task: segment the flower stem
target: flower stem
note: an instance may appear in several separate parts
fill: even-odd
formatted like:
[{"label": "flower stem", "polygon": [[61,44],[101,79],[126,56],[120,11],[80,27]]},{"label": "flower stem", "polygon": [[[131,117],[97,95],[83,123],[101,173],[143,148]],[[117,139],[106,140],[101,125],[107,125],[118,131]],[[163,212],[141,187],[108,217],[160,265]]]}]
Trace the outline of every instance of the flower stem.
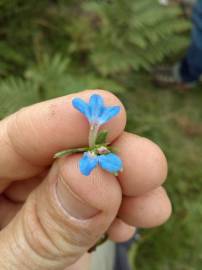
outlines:
[{"label": "flower stem", "polygon": [[65,150],[58,152],[54,155],[54,158],[58,158],[62,157],[66,155],[69,155],[77,153],[82,153],[88,150],[88,147],[84,147],[86,148],[81,148],[71,149]]},{"label": "flower stem", "polygon": [[99,129],[99,125],[95,124],[94,124],[90,126],[89,137],[89,147],[94,147],[96,142],[97,137]]}]

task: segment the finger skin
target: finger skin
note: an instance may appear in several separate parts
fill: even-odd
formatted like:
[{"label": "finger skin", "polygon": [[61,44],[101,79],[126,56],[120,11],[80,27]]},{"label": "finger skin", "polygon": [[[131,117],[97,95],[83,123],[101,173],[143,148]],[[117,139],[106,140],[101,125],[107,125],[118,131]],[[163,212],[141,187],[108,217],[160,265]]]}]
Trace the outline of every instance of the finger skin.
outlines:
[{"label": "finger skin", "polygon": [[34,189],[41,183],[46,176],[48,174],[49,170],[44,170],[43,172],[35,177],[33,177],[29,179],[19,181],[15,181],[10,184],[4,191],[4,195],[13,202],[15,202],[20,203],[18,202],[24,203],[27,198],[32,191]]},{"label": "finger skin", "polygon": [[[67,267],[73,264],[86,253],[89,248],[92,247],[108,228],[117,214],[121,201],[121,190],[116,178],[112,175],[98,168],[88,177],[83,176],[78,169],[78,165],[81,155],[74,155],[59,160],[54,164],[49,174],[36,190],[31,193],[23,207],[10,224],[0,232],[0,269],[5,269],[14,270],[18,269],[23,270],[63,270]],[[90,210],[95,211],[90,214]]]},{"label": "finger skin", "polygon": [[[113,145],[114,146],[119,149],[119,154],[123,161],[124,167],[124,171],[119,174],[119,182],[121,185],[123,194],[126,195],[134,196],[138,197],[160,186],[163,181],[164,181],[167,174],[167,165],[165,157],[162,152],[157,145],[147,139],[125,132],[117,139]],[[28,195],[27,191],[34,186],[34,183],[30,184],[28,180],[26,185],[26,181],[18,181],[11,185],[5,192],[5,193],[11,200],[20,202],[26,199],[27,195]],[[77,176],[79,180],[75,188],[77,193],[78,194],[82,195],[83,190],[80,190],[80,176]],[[73,162],[68,172],[71,176],[71,167],[80,174],[79,169],[74,167],[76,163]],[[89,186],[89,190],[93,190],[88,197],[92,195],[92,200],[94,195],[94,186]],[[149,218],[145,226],[153,226],[153,219],[151,216],[151,225],[149,223]],[[71,179],[73,179],[72,185],[76,183],[73,177],[70,176],[69,185],[71,185]],[[122,203],[124,206],[128,196],[127,196],[125,196]],[[64,166],[62,171],[64,171],[65,176],[67,172],[66,166]],[[89,214],[89,216],[93,213],[89,212],[86,212],[82,210],[84,215]],[[64,186],[60,189],[62,193],[64,189],[65,191]],[[108,190],[108,185],[106,184],[104,188]],[[130,208],[132,204],[128,203],[128,208]],[[69,202],[70,211],[71,210],[71,206]],[[87,195],[83,193],[84,197]],[[103,195],[100,193],[100,197]]]},{"label": "finger skin", "polygon": [[[111,145],[118,150],[118,154],[121,158],[123,160],[124,168],[122,173],[120,173],[118,178],[124,195],[131,196],[138,196],[156,188],[164,182],[167,175],[167,164],[166,159],[162,151],[156,144],[151,141],[147,139],[127,132],[123,132],[115,142]],[[25,200],[29,193],[29,189],[32,188],[33,184],[29,183],[33,179],[28,179],[24,181],[17,181],[10,186],[5,192],[7,196],[11,199],[15,201],[21,201]],[[38,177],[34,180],[38,182]]]},{"label": "finger skin", "polygon": [[123,198],[121,206],[119,210],[118,217],[128,224],[132,226],[144,228],[149,228],[161,225],[162,224],[167,221],[171,214],[172,208],[170,201],[164,188],[160,187],[143,195],[136,197],[125,197]]},{"label": "finger skin", "polygon": [[80,258],[82,259],[80,259],[74,264],[69,267],[68,267],[63,270],[80,270],[80,269],[84,270],[88,270],[90,269],[91,261],[92,254],[91,253],[87,253],[82,257]]},{"label": "finger skin", "polygon": [[103,129],[107,129],[109,133],[108,141],[111,142],[121,134],[124,129],[126,121],[126,116],[124,108],[119,99],[109,92],[102,90],[89,90],[80,93],[66,96],[37,104],[23,109],[11,116],[0,122],[0,147],[1,151],[0,164],[0,179],[16,179],[14,180],[29,178],[41,172],[44,167],[50,165],[53,160],[53,155],[57,152],[66,149],[89,145],[88,144],[88,140],[89,124],[83,115],[72,107],[72,99],[75,97],[79,97],[87,101],[91,95],[96,93],[102,96],[106,105],[121,105],[121,111],[118,115],[103,126]]},{"label": "finger skin", "polygon": [[123,242],[127,241],[132,238],[135,232],[136,228],[133,226],[131,226],[121,220],[122,219],[116,218],[111,225],[107,232],[109,239],[115,242]]},{"label": "finger skin", "polygon": [[0,230],[4,228],[16,214],[20,209],[23,206],[19,203],[14,203],[7,199],[4,195],[0,195]]},{"label": "finger skin", "polygon": [[[122,109],[120,114],[102,128],[109,130],[109,141],[115,141],[114,146],[119,148],[119,152],[124,164],[124,171],[120,175],[118,179],[97,167],[90,177],[85,177],[80,174],[78,166],[79,155],[63,158],[57,161],[44,181],[32,192],[23,208],[6,228],[0,234],[0,268],[14,270],[18,269],[43,270],[49,269],[58,270],[71,265],[87,251],[108,228],[112,239],[121,241],[133,230],[132,226],[145,227],[150,227],[158,225],[164,222],[170,214],[171,208],[169,201],[162,189],[157,187],[164,181],[167,173],[167,167],[165,158],[160,149],[154,144],[146,139],[126,133],[122,135],[125,124],[125,111],[119,100],[113,95],[105,91],[98,90],[94,91],[88,91],[38,104],[22,110],[0,123],[0,146],[2,153],[0,160],[0,186],[5,187],[9,181],[34,177],[52,164],[52,157],[55,152],[68,148],[86,146],[89,126],[85,118],[71,106],[72,98],[77,96],[87,100],[94,92],[102,95],[107,105],[121,105]],[[122,221],[118,222],[115,218],[117,214]],[[121,204],[122,189],[124,196]],[[10,196],[13,193],[8,188]]]},{"label": "finger skin", "polygon": [[159,146],[147,139],[130,133],[125,132],[114,142],[113,147],[118,148],[118,153],[121,158],[123,162],[123,172],[119,174],[118,178],[124,195],[129,196],[138,196],[156,188],[160,186],[165,180],[167,176],[167,162],[165,156]]},{"label": "finger skin", "polygon": [[[125,132],[114,142],[113,146],[117,148],[121,157],[123,161],[124,167],[124,171],[119,174],[119,181],[121,185],[123,194],[133,196],[139,196],[160,186],[164,181],[167,174],[167,165],[166,160],[164,155],[157,145],[145,138],[140,137],[136,135]],[[13,201],[19,202],[23,202],[27,197],[36,184],[41,181],[38,177],[37,179],[29,179],[22,181],[17,181],[8,187],[5,191],[6,196]]]}]

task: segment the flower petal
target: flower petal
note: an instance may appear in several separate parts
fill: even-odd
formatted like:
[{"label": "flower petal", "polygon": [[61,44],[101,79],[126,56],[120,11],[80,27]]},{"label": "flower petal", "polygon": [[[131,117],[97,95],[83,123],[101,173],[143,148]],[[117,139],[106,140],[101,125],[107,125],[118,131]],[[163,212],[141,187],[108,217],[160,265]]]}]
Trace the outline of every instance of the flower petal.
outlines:
[{"label": "flower petal", "polygon": [[97,166],[98,162],[98,157],[96,156],[92,156],[89,152],[85,152],[83,155],[83,156],[80,160],[79,164],[80,170],[83,175],[88,176],[95,167]]},{"label": "flower petal", "polygon": [[104,111],[100,117],[99,118],[99,123],[102,124],[106,123],[107,122],[112,118],[116,116],[120,111],[120,106],[113,106],[111,107],[106,107]]},{"label": "flower petal", "polygon": [[108,153],[110,154],[102,155],[98,156],[98,162],[101,167],[105,170],[106,170],[111,173],[115,173],[121,170],[123,166],[121,159],[116,155],[112,153]]},{"label": "flower petal", "polygon": [[104,102],[102,97],[96,94],[95,94],[90,97],[90,100],[89,105],[91,116],[91,121],[96,123],[98,119],[98,118],[103,111],[104,109]]},{"label": "flower petal", "polygon": [[86,115],[86,117],[90,122],[91,117],[89,108],[88,104],[81,99],[79,98],[74,98],[72,101],[72,103],[73,107],[83,114],[85,117]]}]

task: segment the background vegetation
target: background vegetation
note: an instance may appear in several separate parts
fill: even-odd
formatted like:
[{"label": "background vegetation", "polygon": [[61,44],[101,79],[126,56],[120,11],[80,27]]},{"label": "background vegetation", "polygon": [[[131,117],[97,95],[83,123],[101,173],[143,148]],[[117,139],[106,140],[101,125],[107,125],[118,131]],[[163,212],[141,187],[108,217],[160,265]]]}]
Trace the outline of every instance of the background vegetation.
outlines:
[{"label": "background vegetation", "polygon": [[160,62],[175,60],[184,50],[188,44],[190,23],[184,19],[181,10],[177,5],[161,6],[157,0],[80,0],[76,1],[66,0],[45,0],[41,1],[33,0],[0,0],[0,119],[23,106],[54,97],[89,88],[101,88],[113,91],[123,100],[128,112],[128,130],[150,138],[160,145],[167,155],[170,167],[168,181],[166,185],[173,203],[174,212],[172,217],[166,225],[153,230],[143,231],[140,241],[131,251],[132,262],[136,270],[200,270],[202,266],[202,256],[200,250],[202,246],[202,240],[199,229],[202,219],[201,195],[200,190],[202,179],[201,154],[202,150],[202,110],[201,105],[202,93],[196,89],[186,94],[180,94],[169,89],[163,91],[153,86],[150,71],[154,65]]}]

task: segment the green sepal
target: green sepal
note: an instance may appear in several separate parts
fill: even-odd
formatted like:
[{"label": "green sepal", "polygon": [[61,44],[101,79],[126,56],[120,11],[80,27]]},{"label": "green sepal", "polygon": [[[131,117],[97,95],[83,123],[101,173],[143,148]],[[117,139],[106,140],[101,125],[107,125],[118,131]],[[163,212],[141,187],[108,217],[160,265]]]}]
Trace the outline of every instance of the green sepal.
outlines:
[{"label": "green sepal", "polygon": [[65,150],[58,152],[54,155],[54,158],[60,158],[66,155],[69,155],[77,153],[82,153],[89,150],[89,148],[85,147],[86,148],[81,148],[71,149]]},{"label": "green sepal", "polygon": [[99,131],[98,137],[97,135],[96,142],[95,141],[96,145],[101,145],[105,144],[107,139],[108,131],[101,131],[100,133]]}]

